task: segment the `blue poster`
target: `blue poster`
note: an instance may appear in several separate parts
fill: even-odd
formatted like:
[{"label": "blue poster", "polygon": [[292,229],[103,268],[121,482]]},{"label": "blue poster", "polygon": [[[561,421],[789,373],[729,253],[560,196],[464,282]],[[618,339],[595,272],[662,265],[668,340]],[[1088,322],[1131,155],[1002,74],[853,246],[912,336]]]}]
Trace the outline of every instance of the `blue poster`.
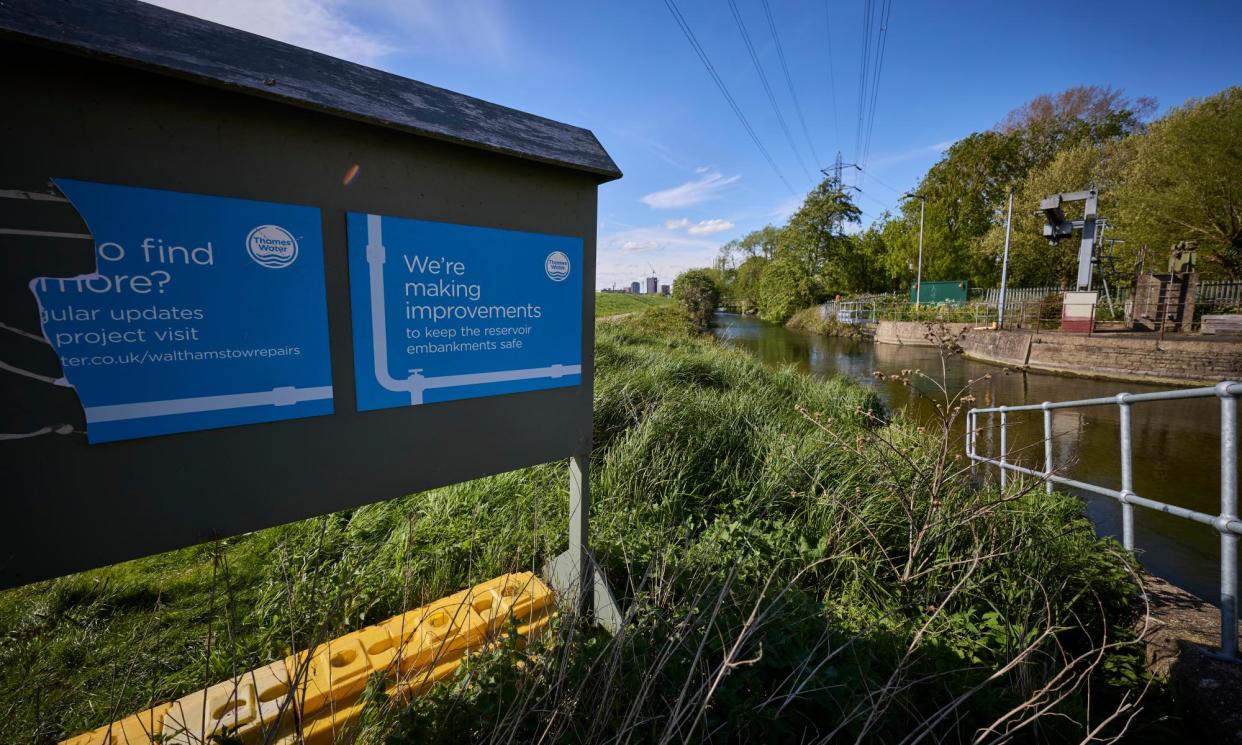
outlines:
[{"label": "blue poster", "polygon": [[95,241],[97,272],[83,276],[35,279],[30,285],[39,303],[44,335],[61,359],[65,384],[74,388],[84,409],[89,443],[96,443],[329,414],[333,411],[320,212],[315,208],[69,180],[54,180],[85,221]]},{"label": "blue poster", "polygon": [[349,213],[347,219],[357,405],[363,411],[580,385],[581,378],[582,310],[582,240],[575,238],[355,213]]}]

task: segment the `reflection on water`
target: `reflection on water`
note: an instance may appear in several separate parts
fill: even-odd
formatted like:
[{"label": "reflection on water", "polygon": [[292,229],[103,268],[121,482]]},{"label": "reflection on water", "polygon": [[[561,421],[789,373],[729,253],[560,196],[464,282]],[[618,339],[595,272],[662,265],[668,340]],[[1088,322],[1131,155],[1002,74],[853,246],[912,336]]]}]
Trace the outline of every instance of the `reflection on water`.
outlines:
[{"label": "reflection on water", "polygon": [[[1133,405],[1132,414],[1134,488],[1139,495],[1213,514],[1219,514],[1219,404],[1214,398]],[[720,313],[716,318],[715,334],[728,343],[749,350],[770,364],[790,364],[815,375],[843,375],[874,389],[890,409],[905,408],[922,417],[930,416],[932,406],[915,392],[899,384],[874,379],[872,373],[914,368],[940,380],[943,360],[934,348],[896,346],[814,335],[764,323],[751,317]],[[1136,507],[1135,537],[1143,564],[1153,573],[1215,602],[1219,594],[1219,533],[1206,526]],[[959,390],[971,380],[991,373],[991,378],[975,385],[976,406],[1008,405],[1111,396],[1123,391],[1134,393],[1167,389],[1160,386],[1018,372],[1007,373],[998,367],[953,356],[946,361],[943,376],[951,393]],[[1118,410],[1114,405],[1053,412],[1054,463],[1066,476],[1116,489],[1120,489]],[[1026,466],[1043,468],[1042,413],[1010,414],[1009,451]],[[1102,535],[1120,536],[1120,504],[1104,497],[1084,493],[1088,514]],[[978,446],[982,454],[998,453],[998,436],[981,416]],[[923,380],[919,389],[930,393],[935,387]],[[960,443],[962,422],[956,432]]]}]

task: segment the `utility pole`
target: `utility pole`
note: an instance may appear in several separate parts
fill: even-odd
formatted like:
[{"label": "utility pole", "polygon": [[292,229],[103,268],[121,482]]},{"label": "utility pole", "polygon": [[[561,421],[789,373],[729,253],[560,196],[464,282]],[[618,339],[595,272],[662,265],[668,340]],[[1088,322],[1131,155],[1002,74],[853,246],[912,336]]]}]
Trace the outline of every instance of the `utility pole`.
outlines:
[{"label": "utility pole", "polygon": [[1013,190],[1009,189],[1009,194],[1002,268],[1002,272],[998,310],[997,328],[1002,329],[1004,325],[1005,309],[1006,303],[1007,273],[1011,236],[1011,229],[1013,198]]},{"label": "utility pole", "polygon": [[916,309],[921,306],[921,280],[923,256],[924,216],[925,212],[926,196],[911,192],[902,196],[902,199],[911,198],[918,198],[921,204],[920,209],[918,257],[916,280]]}]

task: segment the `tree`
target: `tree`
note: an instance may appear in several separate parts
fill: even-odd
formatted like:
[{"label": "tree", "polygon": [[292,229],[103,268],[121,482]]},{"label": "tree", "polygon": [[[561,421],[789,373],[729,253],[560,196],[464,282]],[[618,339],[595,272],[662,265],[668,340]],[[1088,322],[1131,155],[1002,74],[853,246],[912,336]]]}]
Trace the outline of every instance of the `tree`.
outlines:
[{"label": "tree", "polygon": [[857,257],[854,265],[859,268],[858,276],[845,288],[852,292],[881,292],[896,289],[895,275],[890,271],[889,255],[891,250],[884,237],[885,215],[862,232],[849,237],[853,245],[852,250]]},{"label": "tree", "polygon": [[852,241],[843,232],[843,225],[858,222],[861,212],[847,193],[842,190],[830,179],[825,179],[808,194],[803,204],[791,218],[786,229],[788,250],[792,252],[794,259],[801,262],[807,275],[818,280],[822,289],[845,290],[860,282],[866,268],[852,248]]},{"label": "tree", "polygon": [[[1019,189],[1031,174],[1050,167],[1061,153],[1078,148],[1102,147],[1140,133],[1155,104],[1150,98],[1130,99],[1112,88],[1090,86],[1073,88],[1056,94],[1040,96],[1011,111],[993,130],[973,134],[954,143],[926,175],[915,192],[927,199],[926,209],[924,279],[954,279],[967,276],[977,283],[990,284],[999,280],[995,231],[1003,227],[1008,190]],[[908,200],[901,209],[901,226],[886,230],[892,250],[899,254],[888,261],[892,266],[915,261],[920,201]],[[1082,183],[1052,188],[1048,193],[1084,188]],[[1024,197],[1014,205],[1026,215],[1028,199]],[[1060,266],[1049,274],[1059,275]]]},{"label": "tree", "polygon": [[708,270],[694,269],[683,273],[676,278],[672,290],[673,298],[686,310],[694,327],[700,331],[706,331],[720,298],[720,290]]},{"label": "tree", "polygon": [[1130,100],[1122,91],[1106,86],[1078,86],[1053,95],[1041,95],[1011,111],[997,127],[998,132],[1016,137],[1022,159],[1022,170],[1027,171],[1048,164],[1062,151],[1085,144],[1098,144],[1119,140],[1142,131],[1144,120],[1156,110],[1156,100],[1146,97]]},{"label": "tree", "polygon": [[[926,280],[949,279],[962,279],[970,276],[970,257],[972,241],[954,234],[945,203],[929,200],[925,210],[923,232],[923,267],[922,278]],[[888,221],[883,228],[884,241],[888,251],[884,263],[890,274],[904,286],[912,284],[916,277],[918,258],[920,204],[917,199],[911,199],[904,205],[902,219]]]},{"label": "tree", "polygon": [[780,249],[783,239],[783,229],[768,225],[758,230],[753,231],[742,238],[733,240],[721,246],[719,250],[721,255],[729,265],[734,265],[749,258],[758,256],[767,259],[773,258]]},{"label": "tree", "polygon": [[742,313],[755,312],[759,308],[760,282],[764,271],[769,262],[767,258],[760,256],[750,256],[737,268],[731,291],[731,299]]},{"label": "tree", "polygon": [[[947,239],[966,245],[975,237],[983,234],[996,221],[995,205],[1002,201],[1007,189],[1026,173],[1020,154],[1020,137],[994,132],[973,133],[953,144],[942,160],[933,165],[916,191],[934,207],[941,218]],[[910,200],[902,210],[909,220],[917,220],[918,201]]]},{"label": "tree", "polygon": [[805,265],[794,256],[784,255],[773,260],[764,268],[759,284],[759,314],[762,319],[775,323],[782,323],[789,319],[795,312],[812,304],[815,300],[815,296],[812,278]]},{"label": "tree", "polygon": [[1189,101],[1154,124],[1136,142],[1133,157],[1118,195],[1121,222],[1129,241],[1146,243],[1161,251],[1184,239],[1198,243],[1200,268],[1207,275],[1235,279],[1242,278],[1242,87],[1233,87],[1206,99]]},{"label": "tree", "polygon": [[[1015,191],[1013,225],[1010,254],[1009,281],[1010,286],[1072,286],[1076,280],[1079,233],[1051,246],[1041,233],[1045,218],[1038,208],[1041,199],[1052,194],[1095,187],[1100,195],[1100,214],[1111,222],[1105,235],[1119,238],[1124,237],[1117,227],[1117,192],[1133,150],[1134,137],[1123,141],[1102,144],[1084,143],[1062,150],[1049,164],[1033,170],[1018,184]],[[997,222],[980,241],[975,256],[978,263],[974,271],[990,284],[998,283],[1005,236],[1004,222]],[[1137,245],[1134,240],[1119,246],[1118,267],[1129,266],[1128,261]],[[1083,204],[1072,203],[1065,206],[1067,219],[1081,219]]]}]

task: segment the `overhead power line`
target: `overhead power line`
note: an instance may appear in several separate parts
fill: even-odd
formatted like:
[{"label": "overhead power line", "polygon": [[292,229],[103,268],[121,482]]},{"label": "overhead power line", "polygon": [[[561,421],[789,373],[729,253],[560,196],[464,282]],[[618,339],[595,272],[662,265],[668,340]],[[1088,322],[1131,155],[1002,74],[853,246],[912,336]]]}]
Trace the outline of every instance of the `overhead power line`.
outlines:
[{"label": "overhead power line", "polygon": [[864,168],[860,166],[856,166],[860,171],[864,171],[869,178],[877,183],[893,192],[899,196],[906,193],[909,190],[901,190],[894,187],[881,179],[868,169]]},{"label": "overhead power line", "polygon": [[768,0],[762,0],[763,7],[787,86],[801,127],[814,160],[815,168],[822,167],[822,162],[818,155],[809,132],[799,100],[797,96],[782,45]]},{"label": "overhead power line", "polygon": [[839,154],[841,147],[837,104],[835,92],[835,76],[831,38],[831,26],[829,0],[825,0],[824,4],[825,10],[825,37],[827,54],[829,66],[829,78],[834,130],[834,136]]},{"label": "overhead power line", "polygon": [[865,0],[862,18],[862,27],[860,51],[858,96],[857,94],[854,146],[854,163],[861,162],[861,150],[865,113],[865,106],[869,76],[870,50],[872,21],[874,9],[874,0]]},{"label": "overhead power line", "polygon": [[751,59],[782,131],[808,181],[814,182],[803,158],[798,150],[791,133],[776,101],[773,91],[760,63],[752,41],[736,4],[735,0],[727,0],[730,8]]},{"label": "overhead power line", "polygon": [[867,120],[866,135],[863,142],[862,158],[859,162],[864,169],[867,165],[875,121],[875,114],[878,98],[886,46],[887,34],[891,13],[891,0],[884,0],[880,16],[880,24],[877,39],[877,49],[873,80],[871,86],[871,95]]},{"label": "overhead power line", "polygon": [[788,190],[793,194],[797,194],[776,164],[717,72],[706,53],[695,37],[687,21],[678,8],[674,0],[665,0],[666,5],[696,54],[704,65],[713,81],[765,160]]},{"label": "overhead power line", "polygon": [[885,210],[890,212],[893,210],[892,206],[877,199],[861,189],[855,188],[856,193],[872,202]]}]

